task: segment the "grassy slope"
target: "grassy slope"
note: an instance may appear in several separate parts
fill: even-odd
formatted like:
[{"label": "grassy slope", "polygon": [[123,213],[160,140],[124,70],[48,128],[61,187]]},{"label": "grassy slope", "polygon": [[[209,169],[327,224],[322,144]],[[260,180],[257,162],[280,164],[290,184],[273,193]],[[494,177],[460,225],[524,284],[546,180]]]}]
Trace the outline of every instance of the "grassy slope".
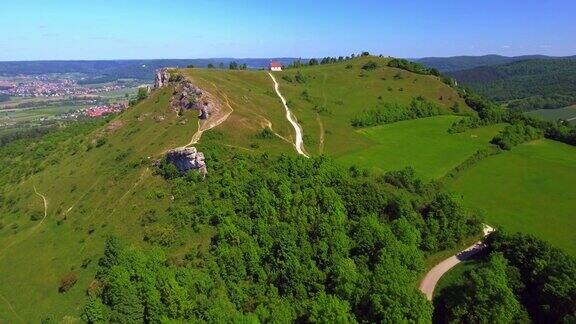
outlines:
[{"label": "grassy slope", "polygon": [[517,146],[510,152],[488,158],[464,173],[450,185],[453,189],[463,194],[465,203],[470,207],[484,209],[486,213],[486,221],[497,227],[503,227],[509,230],[533,234],[548,241],[572,254],[576,255],[576,236],[573,230],[576,226],[574,215],[574,203],[576,199],[576,192],[573,188],[576,181],[576,150],[571,146],[547,140],[540,140]]},{"label": "grassy slope", "polygon": [[[370,57],[366,57],[342,63],[286,70],[278,73],[282,91],[304,129],[306,149],[313,154],[341,155],[345,153],[369,147],[373,143],[364,136],[356,132],[350,124],[350,120],[366,109],[375,107],[379,103],[387,102],[407,105],[414,96],[422,96],[443,106],[447,112],[455,101],[459,102],[464,112],[471,112],[457,95],[455,91],[432,76],[419,75],[402,70],[385,66],[389,59]],[[289,82],[281,78],[288,75],[293,79],[298,70],[306,77],[306,83]],[[378,62],[379,67],[372,71],[365,71],[360,68],[370,60]],[[302,97],[303,90],[309,94],[309,101]],[[402,79],[395,79],[395,75],[400,75]],[[314,108],[321,108],[319,113]],[[324,137],[324,145],[320,144]],[[347,69],[349,63],[352,67]]]},{"label": "grassy slope", "polygon": [[[151,208],[159,210],[166,209],[169,203],[168,194],[156,200],[151,193],[168,191],[164,181],[152,175],[147,157],[156,157],[166,149],[186,143],[197,127],[193,114],[178,119],[167,107],[171,89],[165,89],[155,94],[146,102],[126,112],[116,119],[124,125],[116,130],[100,130],[81,140],[86,143],[98,136],[103,136],[108,141],[103,146],[86,151],[85,144],[73,155],[72,143],[62,144],[62,150],[53,154],[64,155],[63,160],[12,188],[7,196],[16,200],[17,212],[4,210],[2,220],[9,225],[0,231],[0,275],[3,279],[0,291],[0,312],[9,322],[20,318],[37,322],[44,316],[53,313],[59,318],[67,314],[77,315],[83,303],[85,289],[93,276],[98,256],[101,252],[105,235],[111,232],[117,233],[128,240],[140,245],[142,229],[139,223],[140,216]],[[48,198],[48,218],[40,225],[24,216],[32,210],[39,212],[43,210],[42,201],[34,192],[34,186]],[[57,294],[58,281],[71,270],[77,271],[79,283],[66,294]],[[85,269],[79,268],[84,259],[91,259],[92,263]],[[141,159],[145,161],[143,166],[129,166]],[[17,233],[13,233],[12,224],[18,224]],[[156,121],[157,116],[166,116],[163,121]],[[187,118],[187,124],[180,123]]]},{"label": "grassy slope", "polygon": [[[62,144],[62,150],[52,154],[65,156],[57,165],[47,165],[45,170],[9,189],[7,197],[16,200],[16,208],[2,210],[2,222],[7,225],[0,231],[0,275],[3,279],[0,288],[0,320],[13,321],[23,319],[37,322],[47,315],[53,314],[58,319],[79,314],[84,302],[85,290],[93,276],[106,234],[115,233],[136,245],[149,246],[142,241],[143,229],[140,223],[141,216],[150,210],[156,210],[159,215],[170,205],[169,190],[165,181],[152,173],[151,162],[159,157],[168,149],[187,144],[198,127],[196,112],[188,112],[180,118],[168,107],[173,88],[165,88],[153,93],[149,99],[121,115],[111,123],[121,123],[121,127],[113,130],[101,129],[84,138],[74,139]],[[272,88],[272,82],[266,74],[246,71],[225,71],[189,70],[184,72],[193,78],[197,84],[207,90],[224,106],[227,101],[235,112],[217,129],[205,133],[197,146],[201,149],[205,143],[212,142],[251,151],[260,150],[273,153],[293,152],[291,144],[279,138],[264,140],[254,137],[270,122],[277,133],[290,140],[291,127],[284,117],[284,111]],[[177,253],[192,244],[208,244],[211,234],[208,228],[192,238],[180,238],[184,244],[171,252]],[[67,293],[59,294],[57,290],[60,279],[71,270],[78,274],[78,283]],[[48,216],[43,223],[33,222],[26,216],[32,212],[43,213],[42,199],[34,193],[34,186],[48,198]],[[86,144],[98,137],[105,137],[105,145],[86,151]],[[81,267],[84,260],[91,262],[85,269]],[[79,151],[73,148],[82,142]],[[205,152],[209,163],[209,152]]]},{"label": "grassy slope", "polygon": [[[267,74],[261,71],[236,71],[197,69],[186,69],[181,71],[197,85],[206,90],[224,104],[229,103],[234,110],[230,117],[217,128],[218,133],[222,135],[218,142],[227,145],[250,151],[259,150],[272,153],[292,152],[291,146],[294,140],[294,130],[285,117],[285,113],[280,101],[273,91],[273,83]],[[282,137],[266,140],[257,139],[256,135],[271,125],[273,131]]]},{"label": "grassy slope", "polygon": [[472,130],[458,134],[449,134],[447,130],[453,122],[462,117],[446,115],[400,122],[392,124],[363,129],[355,131],[373,142],[369,148],[353,151],[338,158],[344,163],[357,165],[383,171],[397,170],[411,165],[422,176],[428,179],[438,178],[444,175],[462,162],[479,149],[488,146],[489,141],[496,135],[503,126],[497,125]]}]

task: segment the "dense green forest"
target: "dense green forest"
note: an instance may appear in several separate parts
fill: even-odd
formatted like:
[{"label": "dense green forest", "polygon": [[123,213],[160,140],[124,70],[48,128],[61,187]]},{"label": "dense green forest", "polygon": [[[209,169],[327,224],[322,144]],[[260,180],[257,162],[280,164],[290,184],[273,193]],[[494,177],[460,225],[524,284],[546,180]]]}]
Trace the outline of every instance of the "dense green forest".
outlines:
[{"label": "dense green forest", "polygon": [[[228,322],[250,321],[346,323],[359,322],[430,322],[432,315],[432,306],[417,289],[416,284],[424,270],[424,258],[427,254],[452,247],[465,238],[480,233],[480,220],[464,211],[459,200],[430,183],[421,182],[409,168],[379,176],[354,168],[346,170],[326,158],[247,156],[212,148],[207,150],[212,171],[204,181],[195,172],[179,175],[170,164],[162,163],[157,172],[170,180],[174,202],[166,217],[144,216],[145,239],[157,248],[145,252],[125,246],[116,238],[109,238],[97,276],[87,292],[91,297],[84,310],[84,319],[92,323],[102,319],[117,322],[153,322],[173,319],[189,321]],[[208,249],[193,248],[183,257],[174,259],[158,248],[180,245],[183,233],[193,233],[207,226],[213,228],[215,233]]]},{"label": "dense green forest", "polygon": [[555,58],[542,55],[530,55],[509,57],[498,55],[485,55],[481,56],[465,56],[443,57],[427,57],[412,60],[430,68],[434,68],[442,72],[451,72],[472,69],[477,67],[501,65],[523,60],[534,59],[550,59]]},{"label": "dense green forest", "polygon": [[483,263],[478,267],[467,272],[457,284],[443,291],[438,300],[435,311],[435,321],[442,323],[446,322],[491,323],[522,322],[547,323],[573,323],[576,319],[576,259],[560,250],[553,248],[547,243],[528,235],[507,233],[499,230],[487,240],[488,250],[486,255],[482,257]]},{"label": "dense green forest", "polygon": [[452,72],[448,74],[462,84],[468,86],[480,94],[498,102],[509,102],[510,109],[524,110],[547,109],[564,107],[576,103],[576,57],[557,59],[541,59],[520,61],[498,66],[485,66],[467,70]]}]

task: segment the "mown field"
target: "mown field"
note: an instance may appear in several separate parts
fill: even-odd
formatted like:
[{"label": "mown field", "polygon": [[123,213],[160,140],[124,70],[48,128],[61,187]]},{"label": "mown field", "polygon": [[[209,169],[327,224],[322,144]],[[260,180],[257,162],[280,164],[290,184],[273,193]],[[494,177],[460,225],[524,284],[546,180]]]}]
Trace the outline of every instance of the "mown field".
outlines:
[{"label": "mown field", "polygon": [[451,124],[462,117],[451,115],[439,116],[399,122],[387,125],[379,126],[354,131],[372,142],[368,148],[356,150],[339,156],[338,160],[349,165],[356,165],[384,172],[401,169],[410,166],[414,168],[419,175],[426,179],[436,179],[441,177],[465,160],[479,149],[487,147],[490,140],[502,129],[503,125],[496,125],[470,130],[466,132],[457,134],[449,134],[447,131]]},{"label": "mown field", "polygon": [[532,111],[528,112],[529,115],[534,116],[541,117],[548,120],[555,121],[559,119],[563,119],[568,120],[572,125],[576,124],[576,105],[567,107],[555,109],[544,109]]},{"label": "mown field", "polygon": [[512,151],[487,158],[462,174],[451,183],[450,187],[463,195],[465,204],[470,208],[484,210],[487,223],[493,226],[535,235],[540,238],[546,240],[572,254],[576,255],[576,220],[574,216],[576,193],[573,186],[576,182],[576,150],[571,146],[548,140],[539,140],[514,147]]}]

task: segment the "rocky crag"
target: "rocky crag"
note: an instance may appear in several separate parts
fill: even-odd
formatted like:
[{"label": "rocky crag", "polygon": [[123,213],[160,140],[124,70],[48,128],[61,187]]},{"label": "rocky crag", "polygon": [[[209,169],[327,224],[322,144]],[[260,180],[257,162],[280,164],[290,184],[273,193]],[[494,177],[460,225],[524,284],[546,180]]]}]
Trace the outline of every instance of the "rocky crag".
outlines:
[{"label": "rocky crag", "polygon": [[173,110],[180,114],[183,111],[193,109],[198,111],[198,117],[201,119],[208,119],[211,113],[215,111],[217,107],[212,99],[211,95],[207,92],[197,87],[188,80],[186,80],[181,74],[171,75],[167,68],[156,70],[154,88],[160,88],[171,83],[175,84],[175,87],[171,103]]},{"label": "rocky crag", "polygon": [[185,173],[191,170],[198,170],[201,175],[205,177],[208,172],[204,156],[203,152],[198,152],[195,147],[182,147],[169,150],[166,154],[166,161],[174,165],[181,173]]},{"label": "rocky crag", "polygon": [[215,109],[215,105],[209,93],[195,86],[188,80],[182,81],[176,86],[172,100],[172,106],[174,110],[178,112],[193,109],[198,111],[200,119],[207,119]]},{"label": "rocky crag", "polygon": [[154,87],[156,88],[160,88],[164,86],[169,82],[170,78],[170,74],[167,69],[160,69],[156,71],[155,78],[155,83]]}]

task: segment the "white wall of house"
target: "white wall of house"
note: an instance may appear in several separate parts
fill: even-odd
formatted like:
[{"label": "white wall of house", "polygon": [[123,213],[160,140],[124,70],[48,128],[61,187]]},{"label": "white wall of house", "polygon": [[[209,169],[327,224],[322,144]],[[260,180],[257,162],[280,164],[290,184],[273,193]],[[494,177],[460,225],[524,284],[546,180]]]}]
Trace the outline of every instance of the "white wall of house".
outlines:
[{"label": "white wall of house", "polygon": [[282,68],[280,67],[271,67],[270,70],[273,71],[282,71]]}]

